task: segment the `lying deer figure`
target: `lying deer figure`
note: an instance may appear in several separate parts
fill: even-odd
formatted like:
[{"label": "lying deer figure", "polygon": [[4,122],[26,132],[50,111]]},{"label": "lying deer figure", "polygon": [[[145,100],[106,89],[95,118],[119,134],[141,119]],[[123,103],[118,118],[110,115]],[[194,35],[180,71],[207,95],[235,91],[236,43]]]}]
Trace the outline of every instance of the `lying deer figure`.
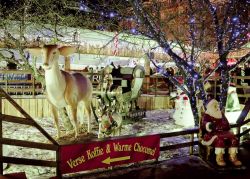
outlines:
[{"label": "lying deer figure", "polygon": [[99,125],[98,138],[100,138],[112,136],[120,136],[121,132],[122,125],[123,119],[121,115],[115,112],[113,113],[108,112],[104,112],[101,116],[100,114],[98,118]]},{"label": "lying deer figure", "polygon": [[70,73],[63,71],[59,70],[58,58],[59,60],[59,55],[63,55],[65,57],[75,52],[75,49],[71,47],[62,47],[60,48],[56,45],[48,45],[43,47],[43,51],[45,56],[44,59],[43,67],[45,71],[45,80],[47,95],[47,97],[52,106],[52,111],[55,123],[57,130],[57,137],[60,138],[60,131],[58,117],[58,110],[60,110],[68,105],[69,105],[73,116],[72,115],[74,126],[75,134],[75,138],[77,138],[79,131],[79,124],[77,120],[77,107],[80,101],[84,101],[85,110],[87,114],[88,120],[88,132],[90,132],[91,107],[92,91],[92,85],[89,79],[85,76],[79,73],[70,74]]}]

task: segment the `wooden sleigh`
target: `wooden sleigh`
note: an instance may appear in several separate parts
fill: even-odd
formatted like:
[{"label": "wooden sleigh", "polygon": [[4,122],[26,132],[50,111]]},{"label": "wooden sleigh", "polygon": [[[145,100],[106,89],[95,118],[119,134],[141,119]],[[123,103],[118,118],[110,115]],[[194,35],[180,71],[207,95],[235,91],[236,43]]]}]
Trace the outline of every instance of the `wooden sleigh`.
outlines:
[{"label": "wooden sleigh", "polygon": [[[219,172],[238,171],[246,170],[246,168],[244,165],[244,161],[242,166],[238,167],[233,166],[228,160],[228,150],[226,149],[224,157],[225,161],[228,164],[224,167],[218,166],[215,159],[216,158],[215,154],[214,150],[215,151],[214,147],[202,145],[201,140],[202,142],[202,131],[200,128],[199,137],[199,156],[210,166]],[[236,124],[231,124],[230,126],[231,128],[235,128],[237,129],[237,133],[236,135],[239,139],[240,141],[240,137],[241,137],[246,134],[249,133],[250,129],[245,130],[244,132],[240,133],[240,130],[241,126],[249,122],[250,119],[246,119],[250,109],[250,100],[248,100],[245,104],[245,105],[241,113],[236,122]],[[239,152],[238,156],[240,160],[241,158],[241,147],[239,147]]]}]

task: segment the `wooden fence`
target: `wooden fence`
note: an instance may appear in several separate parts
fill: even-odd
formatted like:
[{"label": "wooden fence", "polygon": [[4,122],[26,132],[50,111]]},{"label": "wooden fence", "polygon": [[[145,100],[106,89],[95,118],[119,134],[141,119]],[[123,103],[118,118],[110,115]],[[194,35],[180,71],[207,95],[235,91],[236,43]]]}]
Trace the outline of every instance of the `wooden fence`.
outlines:
[{"label": "wooden fence", "polygon": [[33,95],[42,94],[43,92],[42,86],[40,82],[37,82],[31,72],[27,70],[0,70],[0,87],[4,89],[8,94],[17,95],[25,94],[28,95]]},{"label": "wooden fence", "polygon": [[[32,74],[28,71],[22,70],[0,70],[0,86],[9,94],[16,95],[20,95],[25,94],[34,96],[40,94],[45,94],[40,83],[36,81]],[[144,82],[142,90],[143,94],[158,96],[169,96],[170,92],[175,91],[176,88],[171,84],[167,78],[160,76],[156,76],[148,76],[149,80],[144,80]],[[250,76],[231,76],[231,80],[236,86],[239,98],[244,98],[246,99],[250,97],[250,86],[243,80],[250,80]],[[216,96],[220,95],[219,88],[220,90],[220,77],[212,76],[208,81],[210,82],[211,86],[208,93],[213,95],[216,99]],[[77,71],[86,75],[89,76],[94,88],[98,85],[101,79],[101,74],[97,73]]]},{"label": "wooden fence", "polygon": [[[37,81],[31,73],[30,71],[26,70],[0,70],[0,87],[4,89],[8,94],[13,95],[32,95],[33,97],[36,95],[44,94],[44,90],[41,83]],[[98,85],[100,78],[100,74],[98,73],[92,73],[80,72],[88,76],[91,80],[94,87]]]},{"label": "wooden fence", "polygon": [[[231,76],[231,80],[234,85],[235,83],[236,90],[239,98],[244,98],[246,102],[249,97],[250,99],[250,85],[247,83],[243,81],[247,80],[250,81],[250,76]],[[220,84],[221,77],[211,77],[208,81],[211,85],[212,86],[208,89],[208,93],[213,95],[214,97],[215,98],[220,95],[221,82]],[[242,81],[244,82],[241,82]]]},{"label": "wooden fence", "polygon": [[[24,109],[32,118],[36,118],[51,117],[51,107],[49,103],[45,97],[43,96],[39,96],[41,97],[29,98],[12,97],[14,101]],[[15,114],[16,116],[21,117],[22,115],[21,113],[16,111],[14,106],[6,99],[2,99],[2,111],[4,114],[11,115]]]},{"label": "wooden fence", "polygon": [[[19,105],[33,118],[41,118],[50,117],[52,116],[51,107],[50,103],[48,101],[45,96],[39,95],[41,96],[35,96],[32,98],[20,96],[12,96],[13,100]],[[172,105],[168,96],[157,96],[147,95],[143,95],[141,96],[140,96],[137,102],[137,105],[142,109],[148,110],[161,109],[167,109],[172,107]],[[19,117],[23,116],[22,115],[21,113],[16,111],[14,106],[6,99],[2,99],[2,112],[5,114],[11,115],[15,115]],[[93,98],[92,101],[94,105],[94,107],[97,102],[96,98]]]},{"label": "wooden fence", "polygon": [[[30,115],[23,110],[21,106],[16,103],[1,87],[0,90],[0,144],[1,142],[0,149],[0,175],[3,175],[3,163],[10,163],[19,164],[30,165],[39,166],[56,167],[57,169],[57,175],[61,176],[60,175],[59,168],[59,164],[58,162],[60,161],[59,156],[59,144],[34,120],[33,119]],[[20,124],[23,124],[32,126],[39,130],[39,132],[45,136],[50,143],[46,143],[32,142],[23,140],[19,140],[7,138],[3,138],[2,123],[3,121]],[[28,159],[12,157],[7,156],[3,156],[3,145],[11,145],[24,147],[33,148],[44,150],[49,150],[56,151],[56,157],[55,161],[40,160],[34,159]],[[20,117],[8,115],[2,113],[2,98],[4,98],[10,102],[15,108],[15,111],[17,111],[22,114],[23,117]]]},{"label": "wooden fence", "polygon": [[[41,84],[35,80],[29,71],[17,70],[0,70],[0,85],[7,93],[12,95],[16,102],[24,108],[33,118],[38,117],[51,117],[50,105],[47,101],[44,96],[44,91]],[[148,110],[161,109],[171,108],[174,106],[174,102],[175,101],[171,100],[170,93],[176,91],[176,87],[171,84],[167,78],[160,76],[152,76],[148,76],[145,78],[142,90],[142,94],[139,98],[137,102],[138,106],[142,109]],[[250,76],[232,76],[231,79],[235,84],[239,83],[236,86],[238,95],[242,104],[247,101],[250,96],[250,86],[246,83],[240,83],[245,80],[250,80]],[[211,85],[207,92],[212,95],[216,98],[220,95],[220,77],[212,77],[208,80]],[[101,79],[101,73],[84,72],[78,71],[90,77],[95,90],[95,88],[99,83]],[[7,114],[11,115],[14,110],[12,106],[5,100],[3,100],[3,112]],[[19,112],[17,115],[18,116],[22,115]],[[93,100],[95,104],[95,99],[93,99]]]}]

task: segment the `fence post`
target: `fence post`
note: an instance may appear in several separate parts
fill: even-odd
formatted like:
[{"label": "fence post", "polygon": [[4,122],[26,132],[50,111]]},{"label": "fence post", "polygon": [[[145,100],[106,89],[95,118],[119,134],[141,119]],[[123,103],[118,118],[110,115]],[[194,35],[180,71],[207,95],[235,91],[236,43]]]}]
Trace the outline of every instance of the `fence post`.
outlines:
[{"label": "fence post", "polygon": [[5,89],[8,94],[8,78],[6,78],[5,85]]},{"label": "fence post", "polygon": [[60,149],[61,149],[59,145],[58,148],[56,151],[56,161],[57,165],[56,168],[56,176],[60,179],[62,178],[62,176],[60,168],[61,159],[60,158]]},{"label": "fence post", "polygon": [[35,83],[35,78],[32,74],[32,94],[34,98],[35,96],[35,90],[36,92]]},{"label": "fence post", "polygon": [[159,77],[155,76],[154,81],[154,91],[156,97],[157,95],[157,88],[158,78]]},{"label": "fence post", "polygon": [[[192,155],[193,155],[193,145],[191,145],[189,149],[189,154]],[[190,133],[190,138],[191,142],[194,142],[194,133],[192,133],[191,135]]]}]

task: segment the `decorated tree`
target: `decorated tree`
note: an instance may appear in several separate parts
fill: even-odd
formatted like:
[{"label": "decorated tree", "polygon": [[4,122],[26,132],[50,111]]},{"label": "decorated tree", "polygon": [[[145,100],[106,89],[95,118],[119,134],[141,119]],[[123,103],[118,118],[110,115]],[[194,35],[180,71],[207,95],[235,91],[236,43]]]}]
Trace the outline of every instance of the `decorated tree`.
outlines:
[{"label": "decorated tree", "polygon": [[[157,11],[152,10],[158,5],[162,2],[153,1],[149,7],[139,0],[130,0],[132,6],[141,30],[147,35],[156,40],[169,56],[173,59],[185,78],[184,83],[187,87],[186,91],[180,83],[167,73],[167,72],[163,67],[158,67],[160,73],[172,80],[174,84],[182,88],[189,97],[195,119],[195,124],[198,125],[197,98],[201,98],[205,104],[207,102],[206,93],[204,87],[204,83],[214,71],[219,70],[221,75],[222,83],[220,99],[222,110],[225,106],[227,97],[227,92],[229,84],[229,74],[236,66],[249,60],[249,53],[240,59],[234,66],[228,67],[227,64],[227,57],[231,50],[239,49],[246,42],[249,35],[247,32],[247,22],[243,20],[247,16],[246,1],[236,1],[232,0],[227,2],[223,1],[223,8],[219,2],[206,0],[202,1],[187,1],[185,5],[185,12],[183,11],[184,16],[182,16],[183,28],[187,28],[185,32],[190,32],[185,34],[187,38],[183,39],[181,43],[177,38],[180,43],[189,45],[189,51],[183,50],[183,54],[178,54],[172,50],[168,39],[172,40],[174,35],[170,35],[170,30],[165,30]],[[206,76],[204,76],[197,70],[196,63],[200,57],[196,54],[198,48],[207,51],[212,46],[214,52],[218,54],[218,60],[216,66],[213,71]],[[210,44],[203,46],[200,42],[201,39],[206,39]],[[205,21],[207,24],[205,29],[201,26]],[[208,30],[208,34],[204,34],[204,30]],[[169,13],[167,7],[165,13]],[[220,7],[220,13],[218,10]],[[202,10],[209,9],[206,11]]]}]

